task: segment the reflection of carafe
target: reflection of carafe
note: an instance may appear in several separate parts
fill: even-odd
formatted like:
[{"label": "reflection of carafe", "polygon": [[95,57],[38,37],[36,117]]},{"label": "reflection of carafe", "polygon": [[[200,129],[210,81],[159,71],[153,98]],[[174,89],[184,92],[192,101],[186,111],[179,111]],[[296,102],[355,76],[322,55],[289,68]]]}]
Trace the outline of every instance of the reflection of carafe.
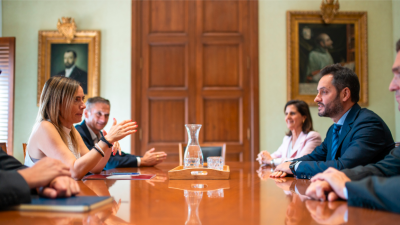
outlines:
[{"label": "reflection of carafe", "polygon": [[203,194],[203,192],[199,191],[190,191],[184,190],[184,194],[188,208],[188,215],[185,225],[195,225],[202,224],[199,217],[199,211],[198,213],[199,205],[200,204]]},{"label": "reflection of carafe", "polygon": [[197,167],[203,167],[203,154],[199,144],[199,132],[202,125],[198,124],[186,124],[185,126],[187,130],[188,134],[188,142],[184,156],[184,168]]}]

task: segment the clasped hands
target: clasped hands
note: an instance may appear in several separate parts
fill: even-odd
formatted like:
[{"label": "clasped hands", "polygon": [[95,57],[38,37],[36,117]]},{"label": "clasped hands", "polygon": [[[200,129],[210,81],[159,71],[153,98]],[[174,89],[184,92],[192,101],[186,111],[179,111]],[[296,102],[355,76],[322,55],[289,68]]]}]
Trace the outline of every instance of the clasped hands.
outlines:
[{"label": "clasped hands", "polygon": [[30,189],[37,188],[39,194],[45,197],[51,198],[62,197],[69,197],[77,194],[81,191],[77,182],[71,178],[70,168],[64,164],[60,161],[49,157],[45,157],[37,162],[36,164],[29,168],[18,170],[18,172],[24,179],[28,185]]}]

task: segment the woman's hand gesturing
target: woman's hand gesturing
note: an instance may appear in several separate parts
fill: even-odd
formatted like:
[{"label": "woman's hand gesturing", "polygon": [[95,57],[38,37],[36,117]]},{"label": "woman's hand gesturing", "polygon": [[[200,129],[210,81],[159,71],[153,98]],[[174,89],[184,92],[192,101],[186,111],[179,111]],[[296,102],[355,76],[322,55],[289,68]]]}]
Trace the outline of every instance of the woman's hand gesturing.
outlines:
[{"label": "woman's hand gesturing", "polygon": [[135,133],[137,131],[136,129],[137,127],[136,122],[132,122],[132,120],[125,120],[118,124],[117,123],[116,119],[114,117],[113,122],[113,124],[111,128],[105,137],[107,141],[108,141],[111,143],[118,141],[122,139],[128,135]]}]

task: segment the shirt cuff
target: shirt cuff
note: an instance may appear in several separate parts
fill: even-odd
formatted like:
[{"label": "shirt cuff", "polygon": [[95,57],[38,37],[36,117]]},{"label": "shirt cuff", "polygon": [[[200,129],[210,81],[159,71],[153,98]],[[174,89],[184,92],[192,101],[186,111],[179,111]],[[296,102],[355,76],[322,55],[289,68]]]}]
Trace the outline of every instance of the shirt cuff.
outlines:
[{"label": "shirt cuff", "polygon": [[137,167],[140,167],[141,161],[140,157],[136,157],[137,159]]},{"label": "shirt cuff", "polygon": [[299,165],[301,162],[300,160],[295,166],[295,170],[296,172]]},{"label": "shirt cuff", "polygon": [[346,187],[344,187],[343,190],[344,196],[347,201],[348,198],[348,192]]}]

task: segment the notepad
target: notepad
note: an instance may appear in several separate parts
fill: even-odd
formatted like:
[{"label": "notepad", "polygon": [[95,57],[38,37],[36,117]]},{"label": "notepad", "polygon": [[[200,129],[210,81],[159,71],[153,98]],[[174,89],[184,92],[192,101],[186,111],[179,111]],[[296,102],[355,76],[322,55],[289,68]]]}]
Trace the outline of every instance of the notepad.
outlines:
[{"label": "notepad", "polygon": [[116,180],[149,180],[156,176],[154,174],[150,174],[132,175],[106,175],[96,174],[94,175],[90,175],[83,178],[83,180],[105,180],[109,179]]},{"label": "notepad", "polygon": [[40,197],[36,195],[31,197],[31,204],[22,204],[13,208],[17,210],[38,211],[54,211],[75,212],[86,212],[91,210],[102,206],[112,202],[114,198],[107,196],[75,196],[67,198],[60,198],[52,199]]}]

